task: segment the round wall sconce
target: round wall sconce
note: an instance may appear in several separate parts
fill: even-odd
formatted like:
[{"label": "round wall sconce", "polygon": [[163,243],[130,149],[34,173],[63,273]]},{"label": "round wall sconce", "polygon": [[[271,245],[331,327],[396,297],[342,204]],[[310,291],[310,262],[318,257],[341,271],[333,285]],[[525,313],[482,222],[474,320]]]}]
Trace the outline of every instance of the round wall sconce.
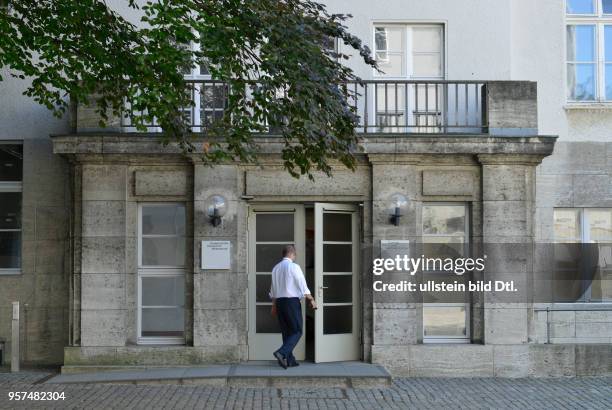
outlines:
[{"label": "round wall sconce", "polygon": [[408,207],[408,199],[404,195],[399,193],[395,193],[389,198],[390,204],[390,222],[396,226],[399,226],[400,219],[405,213]]},{"label": "round wall sconce", "polygon": [[212,225],[216,227],[221,224],[222,218],[226,213],[227,209],[227,201],[223,196],[219,195],[213,195],[207,199],[206,204],[207,214],[210,219]]}]

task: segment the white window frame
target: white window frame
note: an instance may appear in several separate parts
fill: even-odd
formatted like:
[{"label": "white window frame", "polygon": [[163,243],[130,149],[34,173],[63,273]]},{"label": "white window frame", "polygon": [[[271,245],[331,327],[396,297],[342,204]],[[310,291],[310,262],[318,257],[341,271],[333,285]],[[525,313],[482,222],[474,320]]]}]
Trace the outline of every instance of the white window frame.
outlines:
[{"label": "white window frame", "polygon": [[[0,181],[0,193],[23,193],[23,164],[22,166],[22,177],[21,181]],[[22,273],[21,267],[19,268],[0,268],[0,276],[7,275],[18,275]],[[20,244],[23,250],[23,226],[19,229],[0,229],[0,232],[21,232],[22,234]],[[9,141],[1,141],[0,144],[5,145],[22,145],[22,156],[23,154],[23,141]],[[20,257],[21,259],[20,266],[23,259],[23,253],[21,251]],[[21,215],[22,222],[23,222],[23,215]],[[22,199],[23,201],[23,194]],[[23,210],[23,203],[22,208]]]},{"label": "white window frame", "polygon": [[[471,239],[470,229],[471,221],[471,208],[469,202],[423,202],[421,210],[421,238],[423,243],[425,243],[425,238],[432,237],[444,237],[455,236],[464,238],[464,250],[466,258]],[[457,206],[462,205],[465,211],[465,231],[463,235],[439,234],[423,234],[423,226],[422,209],[426,206]],[[467,344],[471,343],[471,328],[470,324],[471,312],[470,302],[464,303],[423,303],[423,308],[428,307],[460,307],[464,306],[465,317],[466,335],[458,337],[444,336],[425,336],[425,324],[423,319],[421,334],[424,345],[425,344],[437,343],[442,344]]]},{"label": "white window frame", "polygon": [[[376,47],[376,28],[383,27],[398,27],[404,29],[404,50],[402,50],[403,58],[402,63],[406,73],[402,76],[392,76],[380,73],[375,69],[373,69],[373,75],[375,79],[402,80],[410,79],[419,80],[444,80],[447,74],[446,59],[447,51],[446,46],[447,30],[446,23],[442,21],[394,21],[383,20],[379,21],[373,21],[371,30],[372,36],[372,47],[374,60],[378,51]],[[412,63],[414,51],[412,49],[412,45],[411,30],[407,30],[414,27],[425,28],[440,28],[442,36],[440,49],[441,59],[441,68],[442,72],[440,76],[436,76],[418,77],[411,74],[413,65]]]},{"label": "white window frame", "polygon": [[[554,211],[558,210],[573,211],[578,211],[579,215],[580,231],[580,238],[573,238],[579,243],[585,244],[592,243],[597,243],[590,238],[588,211],[612,210],[612,208],[606,207],[587,207],[583,208],[573,207],[555,207],[553,210],[553,230],[554,228]],[[579,300],[572,302],[553,302],[556,304],[570,305],[579,304],[611,304],[612,301],[592,301],[592,283],[590,283],[587,289],[584,290],[581,300]],[[570,239],[558,243],[567,243],[571,241]],[[557,238],[555,238],[555,243],[557,243]]]},{"label": "white window frame", "polygon": [[[142,230],[142,207],[169,206],[180,206],[185,207],[185,204],[181,202],[142,202],[138,204],[138,213],[137,264],[138,268],[137,279],[137,340],[138,344],[147,345],[185,345],[185,336],[180,337],[178,336],[142,336],[142,278],[151,277],[182,277],[185,281],[186,265],[186,260],[184,266],[142,266],[142,241],[143,237]],[[162,235],[154,235],[160,238]],[[164,235],[169,237],[174,235]],[[157,306],[147,306],[151,308]],[[185,325],[183,330],[185,333]]]},{"label": "white window frame", "polygon": [[[203,127],[201,127],[201,83],[194,83],[193,98],[194,105],[190,107],[191,111],[191,122],[193,125],[193,132],[199,132],[203,131]],[[209,74],[205,75],[200,73],[201,68],[200,64],[192,65],[190,72],[184,75],[185,80],[212,80],[212,76]],[[200,51],[200,44],[198,40],[191,43],[191,49],[195,52]],[[195,33],[195,37],[199,39],[199,33]],[[196,126],[197,123],[200,126]]]},{"label": "white window frame", "polygon": [[[595,14],[566,14],[566,20],[564,37],[564,56],[565,64],[564,68],[565,74],[564,78],[566,93],[566,101],[571,105],[603,104],[612,106],[612,99],[606,99],[606,87],[605,68],[606,64],[605,57],[605,26],[612,26],[612,13],[608,14],[604,14],[602,0],[595,0]],[[595,51],[595,100],[573,100],[569,98],[568,69],[569,63],[575,63],[568,60],[567,49],[567,27],[580,25],[595,26],[595,41],[594,45]],[[564,6],[564,13],[567,9],[567,0]],[[612,64],[612,61],[607,62]]]}]

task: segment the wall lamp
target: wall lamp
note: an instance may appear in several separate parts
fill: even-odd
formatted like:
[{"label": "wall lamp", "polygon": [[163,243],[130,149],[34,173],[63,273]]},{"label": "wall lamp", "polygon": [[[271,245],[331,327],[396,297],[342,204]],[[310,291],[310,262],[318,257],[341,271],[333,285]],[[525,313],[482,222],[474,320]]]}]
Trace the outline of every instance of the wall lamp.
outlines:
[{"label": "wall lamp", "polygon": [[222,223],[222,217],[226,214],[227,208],[227,201],[223,196],[219,195],[213,195],[207,199],[206,204],[207,214],[209,218],[212,225],[216,227]]},{"label": "wall lamp", "polygon": [[400,222],[400,219],[404,214],[407,209],[408,205],[408,199],[404,195],[399,193],[396,193],[390,196],[390,220],[393,225],[399,226]]}]

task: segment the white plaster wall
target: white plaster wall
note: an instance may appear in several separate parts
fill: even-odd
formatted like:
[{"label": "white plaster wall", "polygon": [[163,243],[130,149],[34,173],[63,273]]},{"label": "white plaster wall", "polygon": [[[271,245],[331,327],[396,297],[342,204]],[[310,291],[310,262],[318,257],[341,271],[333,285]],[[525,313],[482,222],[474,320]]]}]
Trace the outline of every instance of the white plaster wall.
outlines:
[{"label": "white plaster wall", "polygon": [[[447,78],[453,80],[495,80],[510,79],[510,0],[427,0],[352,1],[340,0],[324,0],[331,12],[352,14],[353,18],[347,22],[350,31],[359,37],[371,48],[373,40],[373,22],[431,22],[444,23],[446,27],[446,56]],[[357,62],[353,62],[352,67],[364,78],[372,78],[372,70]]]},{"label": "white plaster wall", "polygon": [[51,112],[45,107],[37,103],[29,97],[22,95],[31,82],[27,80],[20,80],[9,76],[8,69],[0,70],[0,74],[4,78],[0,83],[0,140],[23,140],[35,138],[48,138],[49,134],[61,133],[65,133],[69,131],[69,116],[67,115],[60,119],[53,116]]}]

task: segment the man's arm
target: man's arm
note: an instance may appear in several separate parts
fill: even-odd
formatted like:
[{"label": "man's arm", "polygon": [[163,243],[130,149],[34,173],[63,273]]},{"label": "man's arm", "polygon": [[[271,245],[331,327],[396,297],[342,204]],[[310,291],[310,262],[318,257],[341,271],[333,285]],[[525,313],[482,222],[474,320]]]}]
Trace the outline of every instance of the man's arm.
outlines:
[{"label": "man's arm", "polygon": [[274,297],[272,300],[271,314],[272,316],[276,316],[277,315],[276,300]]},{"label": "man's arm", "polygon": [[271,314],[272,316],[276,316],[277,312],[276,305],[276,299],[274,291],[273,290],[274,284],[272,281],[269,293],[269,296],[271,300],[272,304],[271,310]]},{"label": "man's arm", "polygon": [[310,291],[306,284],[305,277],[299,265],[295,264],[295,268],[296,268],[294,272],[301,292],[304,296],[305,299],[309,302],[312,309],[317,309],[317,304],[312,296]]}]

